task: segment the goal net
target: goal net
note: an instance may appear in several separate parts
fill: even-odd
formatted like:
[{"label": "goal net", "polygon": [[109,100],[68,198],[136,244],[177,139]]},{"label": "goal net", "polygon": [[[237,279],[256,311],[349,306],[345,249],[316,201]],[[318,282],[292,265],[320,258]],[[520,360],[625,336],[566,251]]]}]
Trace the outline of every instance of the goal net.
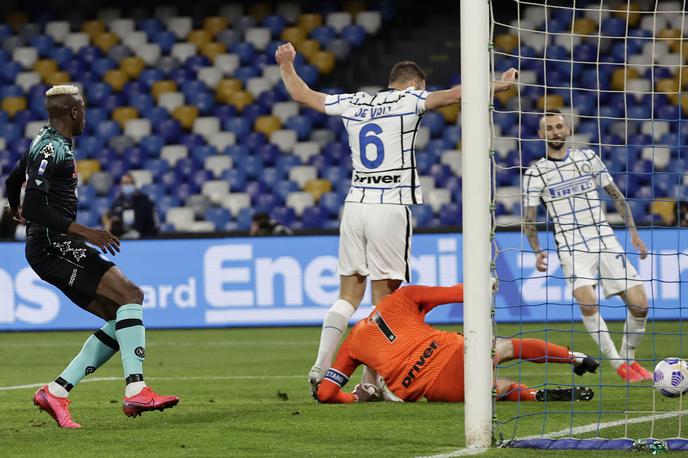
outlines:
[{"label": "goal net", "polygon": [[[495,335],[510,338],[536,338],[586,354],[600,362],[595,374],[575,375],[570,364],[513,359],[497,365],[496,377],[539,389],[590,387],[594,393],[593,399],[560,401],[548,394],[542,402],[495,402],[494,439],[502,446],[562,449],[610,449],[687,450],[688,397],[667,398],[654,389],[652,380],[634,381],[633,348],[644,327],[644,336],[635,351],[635,361],[652,374],[657,363],[669,357],[688,358],[685,341],[688,300],[688,119],[688,66],[688,30],[685,1],[625,0],[589,0],[545,1],[495,0],[491,2],[491,64],[494,79],[511,66],[519,70],[519,84],[510,91],[496,94],[491,108],[493,192],[493,273],[499,280],[499,292],[494,299]],[[536,268],[536,248],[544,251],[548,264],[544,273]],[[633,223],[649,254],[645,257],[632,228]],[[644,323],[644,296],[648,307]]]}]

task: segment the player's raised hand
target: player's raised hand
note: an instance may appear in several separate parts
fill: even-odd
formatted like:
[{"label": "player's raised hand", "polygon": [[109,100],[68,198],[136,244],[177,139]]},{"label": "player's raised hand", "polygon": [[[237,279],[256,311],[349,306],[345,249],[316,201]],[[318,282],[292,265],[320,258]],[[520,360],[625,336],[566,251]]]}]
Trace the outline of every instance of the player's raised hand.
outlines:
[{"label": "player's raised hand", "polygon": [[501,80],[494,84],[494,92],[500,92],[505,91],[513,87],[518,77],[518,70],[514,68],[510,68],[501,75]]},{"label": "player's raised hand", "polygon": [[546,251],[539,251],[541,252],[537,253],[536,260],[536,269],[541,272],[546,272],[548,267],[548,255]]},{"label": "player's raised hand", "polygon": [[287,63],[293,63],[296,55],[296,51],[291,43],[288,42],[278,47],[277,51],[275,53],[275,59],[278,65],[281,65]]},{"label": "player's raised hand", "polygon": [[354,394],[357,398],[357,402],[373,402],[379,400],[381,396],[381,394],[377,386],[373,384],[369,383],[364,383],[360,384],[357,384],[354,389],[352,394]]},{"label": "player's raised hand", "polygon": [[640,256],[640,259],[645,259],[648,253],[648,249],[636,231],[632,235],[631,240],[634,247],[638,252]]}]

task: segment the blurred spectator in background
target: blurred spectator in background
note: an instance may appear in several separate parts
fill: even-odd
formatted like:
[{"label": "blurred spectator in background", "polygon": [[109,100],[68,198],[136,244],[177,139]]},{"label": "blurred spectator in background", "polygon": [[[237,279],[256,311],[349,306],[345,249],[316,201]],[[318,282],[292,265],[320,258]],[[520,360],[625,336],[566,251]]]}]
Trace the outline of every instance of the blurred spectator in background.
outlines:
[{"label": "blurred spectator in background", "polygon": [[267,235],[291,235],[292,233],[291,229],[286,226],[282,225],[271,219],[267,213],[259,212],[254,215],[252,221],[250,229],[250,235],[256,236]]},{"label": "blurred spectator in background", "polygon": [[688,227],[688,201],[677,201],[677,210],[676,214],[678,218],[677,226]]},{"label": "blurred spectator in background", "polygon": [[[20,240],[22,241],[26,239],[26,221],[21,216],[21,211],[17,214],[12,214],[8,202],[2,212],[0,210],[0,240]],[[25,186],[22,186],[21,193],[20,202],[23,202]]]},{"label": "blurred spectator in background", "polygon": [[147,195],[137,189],[133,176],[129,174],[124,174],[121,179],[120,185],[120,192],[114,200],[109,214],[104,216],[104,225],[106,230],[121,238],[130,239],[157,235],[159,230],[158,219],[154,204]]}]

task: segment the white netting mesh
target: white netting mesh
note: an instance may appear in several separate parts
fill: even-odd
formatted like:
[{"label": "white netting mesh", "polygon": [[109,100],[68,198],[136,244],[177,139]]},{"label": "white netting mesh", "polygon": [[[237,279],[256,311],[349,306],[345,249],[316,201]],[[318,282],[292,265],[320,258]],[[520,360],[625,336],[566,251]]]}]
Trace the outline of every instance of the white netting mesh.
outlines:
[{"label": "white netting mesh", "polygon": [[[494,244],[494,268],[501,281],[496,303],[496,335],[519,338],[537,338],[589,354],[601,362],[597,373],[577,378],[565,364],[543,364],[516,360],[499,365],[497,376],[536,388],[587,386],[596,391],[593,401],[497,403],[495,429],[504,441],[527,437],[542,438],[668,438],[681,437],[682,400],[661,397],[652,387],[652,381],[628,383],[614,370],[631,352],[616,359],[599,349],[582,323],[578,302],[573,297],[570,279],[574,279],[576,291],[589,280],[602,280],[612,293],[619,288],[628,301],[640,301],[631,288],[637,285],[646,292],[649,313],[644,337],[635,359],[652,373],[655,363],[669,357],[685,358],[683,316],[688,295],[688,238],[680,227],[688,226],[688,101],[683,92],[688,83],[688,43],[684,1],[575,0],[540,2],[508,0],[491,2],[493,73],[496,77],[511,66],[520,70],[518,88],[496,95],[492,112],[493,164],[493,214],[497,231]],[[616,348],[622,345],[628,306],[617,296],[606,299],[603,286],[591,290]],[[546,155],[547,143],[540,137],[543,113],[559,110],[570,131],[560,158]],[[527,227],[537,227],[540,247],[549,254],[547,272],[537,272]],[[643,260],[628,217],[632,215],[649,253]],[[619,187],[622,195],[614,196],[612,183]],[[533,209],[534,224],[524,223]],[[639,283],[633,277],[633,268],[637,269]]]}]

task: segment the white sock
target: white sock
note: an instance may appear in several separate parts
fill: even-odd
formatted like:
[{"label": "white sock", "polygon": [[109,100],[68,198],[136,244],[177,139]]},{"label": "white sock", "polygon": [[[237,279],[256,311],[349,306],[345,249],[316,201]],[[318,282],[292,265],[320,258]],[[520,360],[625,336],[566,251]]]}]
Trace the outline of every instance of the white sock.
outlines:
[{"label": "white sock", "polygon": [[644,336],[647,317],[634,317],[629,310],[624,327],[624,333],[620,353],[622,358],[626,359],[629,364],[632,364],[635,360],[635,354],[636,350]]},{"label": "white sock", "polygon": [[145,382],[143,381],[139,381],[137,382],[133,382],[126,385],[125,390],[125,397],[130,397],[134,396],[138,394],[147,386]]},{"label": "white sock", "polygon": [[48,384],[48,390],[53,396],[57,397],[64,398],[68,397],[69,393],[65,388],[54,381],[53,381]]},{"label": "white sock", "polygon": [[576,364],[580,364],[582,363],[584,358],[588,356],[584,353],[572,351],[574,352],[569,352],[570,354],[574,359],[574,363]]},{"label": "white sock", "polygon": [[583,315],[582,318],[583,323],[589,333],[600,349],[602,355],[608,359],[613,367],[617,369],[622,363],[614,343],[609,333],[607,325],[605,321],[598,312],[590,316]]},{"label": "white sock", "polygon": [[338,345],[348,326],[348,323],[356,310],[348,301],[342,299],[338,299],[329,310],[323,322],[320,343],[317,358],[314,366],[318,367],[323,371],[328,370],[331,366],[334,354]]}]

